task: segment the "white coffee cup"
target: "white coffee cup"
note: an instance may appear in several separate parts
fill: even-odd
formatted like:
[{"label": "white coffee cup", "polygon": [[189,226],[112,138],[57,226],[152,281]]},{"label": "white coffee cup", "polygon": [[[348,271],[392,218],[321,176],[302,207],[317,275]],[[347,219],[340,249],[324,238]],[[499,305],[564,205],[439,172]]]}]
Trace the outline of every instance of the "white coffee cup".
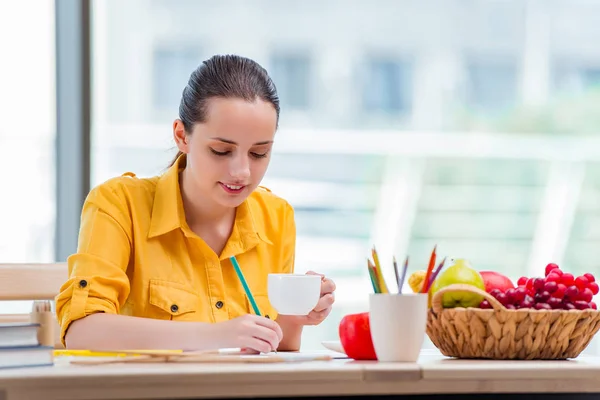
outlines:
[{"label": "white coffee cup", "polygon": [[370,329],[374,347],[378,360],[384,362],[417,362],[426,332],[428,301],[428,295],[418,293],[396,294],[372,294],[369,299],[369,309]]},{"label": "white coffee cup", "polygon": [[312,311],[317,304],[320,298],[322,277],[318,275],[284,274],[268,274],[268,295],[271,305],[276,309],[279,314],[286,315],[306,315]]}]

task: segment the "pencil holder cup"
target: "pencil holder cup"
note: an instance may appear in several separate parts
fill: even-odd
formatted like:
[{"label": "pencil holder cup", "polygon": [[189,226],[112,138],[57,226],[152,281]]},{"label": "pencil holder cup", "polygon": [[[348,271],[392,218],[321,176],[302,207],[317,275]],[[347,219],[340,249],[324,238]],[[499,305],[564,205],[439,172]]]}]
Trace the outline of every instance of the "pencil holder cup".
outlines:
[{"label": "pencil holder cup", "polygon": [[56,342],[55,334],[57,322],[53,312],[51,311],[33,311],[30,316],[31,322],[35,324],[39,324],[38,330],[37,334],[38,342],[41,346],[47,346],[54,347]]},{"label": "pencil holder cup", "polygon": [[428,297],[425,293],[395,294],[370,294],[369,301],[369,313],[371,334],[378,361],[385,362],[417,362],[426,333],[427,315],[427,305]]}]

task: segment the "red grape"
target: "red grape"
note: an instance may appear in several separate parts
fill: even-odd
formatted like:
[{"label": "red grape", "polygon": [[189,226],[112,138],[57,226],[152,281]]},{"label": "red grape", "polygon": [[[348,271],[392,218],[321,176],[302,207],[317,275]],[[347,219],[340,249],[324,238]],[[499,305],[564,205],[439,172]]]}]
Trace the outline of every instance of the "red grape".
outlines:
[{"label": "red grape", "polygon": [[508,304],[509,304],[507,296],[503,293],[500,293],[496,298],[499,302],[505,306]]},{"label": "red grape", "polygon": [[597,310],[597,306],[595,302],[590,302],[589,305],[591,309],[596,310]]},{"label": "red grape", "polygon": [[492,307],[488,301],[489,300],[483,300],[480,304],[480,308],[485,309],[491,309]]},{"label": "red grape", "polygon": [[528,278],[524,276],[518,279],[517,284],[519,286],[525,286],[527,282]]},{"label": "red grape", "polygon": [[572,304],[574,303],[568,302],[567,302],[563,304],[563,308],[566,310],[572,310],[577,308]]},{"label": "red grape", "polygon": [[533,287],[533,283],[535,279],[536,278],[530,278],[527,280],[526,287],[528,289],[532,289]]},{"label": "red grape", "polygon": [[510,304],[514,304],[515,300],[515,289],[513,288],[509,288],[505,293],[505,294],[507,298],[507,302]]},{"label": "red grape", "polygon": [[534,296],[534,300],[537,302],[545,303],[546,302],[551,298],[550,293],[546,292],[548,291],[543,291],[539,293],[538,293]]},{"label": "red grape", "polygon": [[565,297],[567,297],[571,299],[575,299],[578,296],[579,292],[578,288],[576,286],[572,285],[567,288],[565,292]]},{"label": "red grape", "polygon": [[575,280],[575,286],[581,291],[585,289],[588,286],[589,282],[586,277],[582,276],[578,276]]},{"label": "red grape", "polygon": [[593,274],[589,273],[586,273],[582,275],[587,278],[590,283],[595,282],[595,278]]},{"label": "red grape", "polygon": [[597,295],[599,292],[599,287],[598,283],[594,282],[591,282],[588,286],[588,288],[592,291],[593,295]]},{"label": "red grape", "polygon": [[550,273],[552,271],[559,268],[557,264],[553,263],[549,263],[545,268],[545,276],[548,276]]},{"label": "red grape", "polygon": [[561,283],[568,287],[573,285],[575,280],[573,275],[569,273],[564,273],[561,277]]},{"label": "red grape", "polygon": [[524,300],[520,303],[520,308],[533,308],[535,303],[534,302],[533,298],[529,297],[531,296],[526,296]]},{"label": "red grape", "polygon": [[509,305],[506,305],[506,308],[510,310],[515,310],[517,309],[515,305],[511,304],[507,304]]},{"label": "red grape", "polygon": [[558,289],[558,285],[556,281],[547,281],[544,285],[543,289],[551,294],[557,290]]},{"label": "red grape", "polygon": [[545,283],[545,280],[542,278],[536,278],[533,283],[533,288],[537,290],[538,291],[542,290]]},{"label": "red grape", "polygon": [[545,310],[551,310],[552,308],[549,304],[541,302],[535,304],[535,309],[540,310],[544,309]]},{"label": "red grape", "polygon": [[551,297],[547,302],[551,307],[553,309],[558,309],[562,308],[562,300],[558,298],[554,297]]},{"label": "red grape", "polygon": [[546,278],[546,282],[555,282],[557,283],[561,281],[561,276],[557,274],[553,271],[553,272],[549,274]]},{"label": "red grape", "polygon": [[585,288],[579,295],[579,299],[589,303],[590,302],[591,302],[593,297],[593,293],[591,289],[589,288]]},{"label": "red grape", "polygon": [[589,306],[588,302],[586,302],[581,300],[577,300],[573,303],[576,308],[580,310],[584,310],[588,308]]},{"label": "red grape", "polygon": [[561,299],[565,296],[565,292],[567,288],[564,284],[560,283],[559,283],[555,291],[551,293],[551,296],[554,297]]},{"label": "red grape", "polygon": [[502,294],[502,291],[496,288],[494,289],[493,289],[488,293],[491,295],[495,298],[500,294]]},{"label": "red grape", "polygon": [[522,287],[519,287],[514,290],[514,302],[517,303],[517,304],[522,302],[525,298],[527,294],[526,291],[526,289]]}]

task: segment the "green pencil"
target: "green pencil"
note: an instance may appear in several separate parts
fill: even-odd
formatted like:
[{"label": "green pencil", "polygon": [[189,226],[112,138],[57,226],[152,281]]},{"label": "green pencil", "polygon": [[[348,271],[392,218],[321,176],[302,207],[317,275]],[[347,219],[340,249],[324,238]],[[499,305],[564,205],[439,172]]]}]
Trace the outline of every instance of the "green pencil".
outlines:
[{"label": "green pencil", "polygon": [[256,315],[261,316],[261,313],[249,288],[243,274],[234,255],[229,259],[232,263],[236,273],[243,287]]}]

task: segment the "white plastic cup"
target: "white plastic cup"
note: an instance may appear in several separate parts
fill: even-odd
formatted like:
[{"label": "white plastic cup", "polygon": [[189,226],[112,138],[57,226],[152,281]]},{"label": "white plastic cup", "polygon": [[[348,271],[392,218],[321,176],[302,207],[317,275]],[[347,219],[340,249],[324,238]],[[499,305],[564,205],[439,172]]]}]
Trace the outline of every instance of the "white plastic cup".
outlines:
[{"label": "white plastic cup", "polygon": [[417,362],[424,340],[426,330],[428,303],[428,295],[424,293],[392,294],[372,294],[369,299],[369,313],[371,334],[375,351],[379,361],[386,362]]}]

